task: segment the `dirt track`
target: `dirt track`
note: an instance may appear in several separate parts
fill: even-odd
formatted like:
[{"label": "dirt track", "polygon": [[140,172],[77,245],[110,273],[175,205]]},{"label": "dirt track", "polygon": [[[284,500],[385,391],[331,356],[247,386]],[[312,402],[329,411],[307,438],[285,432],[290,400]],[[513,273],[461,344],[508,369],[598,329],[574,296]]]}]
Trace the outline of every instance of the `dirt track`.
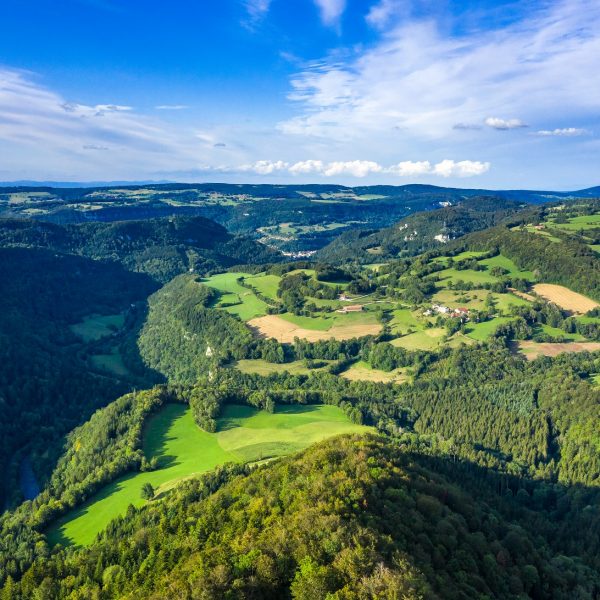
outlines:
[{"label": "dirt track", "polygon": [[365,324],[351,324],[340,326],[334,326],[330,329],[326,331],[311,330],[300,327],[283,319],[276,315],[268,315],[250,320],[247,324],[260,336],[265,337],[274,338],[281,343],[289,343],[293,342],[295,338],[305,339],[311,342],[333,338],[339,340],[343,340],[361,337],[368,335],[375,335],[380,332],[381,327],[379,323]]}]

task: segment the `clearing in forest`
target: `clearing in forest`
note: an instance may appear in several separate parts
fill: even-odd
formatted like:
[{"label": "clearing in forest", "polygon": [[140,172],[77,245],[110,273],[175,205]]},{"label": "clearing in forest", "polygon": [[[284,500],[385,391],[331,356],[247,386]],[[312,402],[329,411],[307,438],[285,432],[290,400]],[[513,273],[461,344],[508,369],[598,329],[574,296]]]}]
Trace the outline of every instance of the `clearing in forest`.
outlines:
[{"label": "clearing in forest", "polygon": [[528,360],[533,360],[541,355],[553,357],[566,352],[591,352],[600,350],[600,342],[576,342],[554,343],[542,343],[531,341],[520,341],[515,344],[515,348],[524,354]]},{"label": "clearing in forest", "polygon": [[583,314],[599,306],[599,304],[593,300],[569,289],[563,286],[552,284],[541,283],[533,286],[533,291],[543,298],[557,305],[562,308],[575,314]]},{"label": "clearing in forest", "polygon": [[297,322],[303,317],[297,317],[292,321],[277,315],[268,315],[250,320],[248,324],[262,337],[274,338],[281,343],[292,343],[295,338],[305,339],[311,342],[333,338],[339,340],[343,340],[362,337],[369,335],[377,335],[381,329],[381,325],[375,320],[374,315],[366,313],[357,313],[330,319],[305,317],[306,321]]},{"label": "clearing in forest", "polygon": [[228,405],[223,408],[216,433],[205,432],[195,424],[190,408],[183,404],[168,404],[149,420],[145,429],[143,448],[146,458],[158,458],[159,469],[153,471],[130,473],[109,484],[85,503],[69,512],[51,527],[47,534],[50,544],[89,545],[111,520],[125,513],[129,505],[141,506],[147,502],[141,498],[142,485],[149,482],[155,489],[158,497],[184,479],[208,471],[226,462],[252,462],[293,453],[330,436],[346,433],[371,431],[370,427],[353,424],[340,408],[327,405],[277,405],[273,414],[246,406]]},{"label": "clearing in forest", "polygon": [[350,366],[350,367],[339,375],[350,381],[365,381],[387,383],[392,382],[398,384],[408,381],[408,376],[406,372],[406,368],[399,368],[388,372],[371,367],[366,361],[358,361]]}]

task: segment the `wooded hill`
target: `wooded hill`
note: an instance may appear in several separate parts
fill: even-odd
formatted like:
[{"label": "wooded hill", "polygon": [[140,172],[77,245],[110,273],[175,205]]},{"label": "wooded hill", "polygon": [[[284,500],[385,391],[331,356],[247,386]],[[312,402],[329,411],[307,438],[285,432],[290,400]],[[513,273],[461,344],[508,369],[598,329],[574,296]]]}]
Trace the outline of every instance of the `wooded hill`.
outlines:
[{"label": "wooded hill", "polygon": [[[591,513],[577,508],[590,499],[590,491],[580,490],[577,500],[566,493],[541,496],[532,484],[533,500],[517,478],[502,479],[445,459],[427,457],[378,437],[344,437],[320,444],[295,457],[245,473],[243,467],[226,468],[185,483],[164,501],[157,501],[139,510],[131,509],[90,548],[76,552],[60,552],[34,564],[18,583],[8,580],[2,593],[13,600],[37,597],[62,598],[289,598],[312,600],[319,598],[360,599],[377,598],[452,599],[475,598],[593,598],[599,589],[600,580],[592,558],[597,550],[597,538],[589,528]],[[582,531],[575,546],[571,536],[574,529]]]},{"label": "wooded hill", "polygon": [[9,219],[0,220],[0,247],[11,247],[42,248],[62,253],[79,255],[98,260],[108,260],[118,262],[131,271],[147,273],[157,281],[164,283],[176,275],[191,269],[202,274],[236,264],[271,262],[279,260],[278,253],[241,236],[234,236],[220,225],[202,217],[171,217],[160,219],[107,223],[89,223],[62,226],[43,222]]},{"label": "wooded hill", "polygon": [[353,231],[343,234],[319,252],[316,258],[333,264],[348,262],[368,263],[394,258],[417,255],[433,248],[439,247],[468,233],[493,226],[522,209],[523,205],[513,201],[492,197],[475,197],[460,201],[457,205],[424,212],[420,212],[405,218],[390,227],[375,232]]}]

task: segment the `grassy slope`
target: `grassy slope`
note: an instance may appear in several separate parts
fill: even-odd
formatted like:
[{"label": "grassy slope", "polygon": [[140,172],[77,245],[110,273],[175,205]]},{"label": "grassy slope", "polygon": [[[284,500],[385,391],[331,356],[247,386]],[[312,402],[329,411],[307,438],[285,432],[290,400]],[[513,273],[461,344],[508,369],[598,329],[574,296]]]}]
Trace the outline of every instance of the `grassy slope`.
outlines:
[{"label": "grassy slope", "polygon": [[224,295],[221,301],[225,300],[228,303],[238,301],[236,305],[223,307],[223,309],[232,314],[239,316],[243,321],[247,321],[255,317],[266,315],[267,309],[267,304],[258,298],[249,290],[238,284],[237,279],[246,274],[242,273],[222,273],[208,278],[202,281],[206,285],[216,289]]},{"label": "grassy slope", "polygon": [[86,503],[63,517],[47,532],[50,543],[86,545],[93,541],[97,533],[106,527],[111,520],[125,512],[129,504],[139,506],[145,503],[140,494],[142,485],[149,481],[159,493],[168,489],[181,479],[210,470],[225,462],[250,461],[288,454],[332,435],[368,429],[352,424],[341,410],[332,406],[278,406],[275,415],[244,406],[226,406],[216,434],[209,434],[196,426],[189,408],[184,405],[170,404],[149,420],[144,437],[144,453],[149,458],[156,456],[159,460],[159,467],[156,471],[127,474],[108,485]]},{"label": "grassy slope", "polygon": [[87,317],[81,322],[71,325],[70,329],[85,342],[94,341],[111,334],[116,329],[123,327],[124,321],[124,314],[104,315],[100,315],[94,314]]}]

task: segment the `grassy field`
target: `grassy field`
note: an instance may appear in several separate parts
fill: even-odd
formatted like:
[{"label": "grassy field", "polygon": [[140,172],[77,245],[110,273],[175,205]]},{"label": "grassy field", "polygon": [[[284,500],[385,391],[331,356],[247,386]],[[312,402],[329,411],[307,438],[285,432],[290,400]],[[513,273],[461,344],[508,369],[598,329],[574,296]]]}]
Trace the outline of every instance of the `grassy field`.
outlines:
[{"label": "grassy field", "polygon": [[523,271],[510,259],[502,255],[498,255],[491,258],[479,261],[480,264],[484,265],[490,269],[494,267],[500,267],[506,269],[512,277],[517,277],[530,281],[534,281],[535,279],[534,274],[530,271]]},{"label": "grassy field", "polygon": [[[237,273],[224,273],[213,276],[203,280],[202,283],[219,291],[222,295],[216,307],[238,316],[244,321],[260,316],[265,315],[267,311],[267,304],[261,300],[251,291],[245,288],[238,283],[237,279],[248,274],[235,272]],[[223,306],[226,304],[234,304],[230,306]]]},{"label": "grassy field", "polygon": [[400,347],[410,350],[432,350],[438,347],[442,344],[444,336],[446,332],[445,328],[429,328],[395,339],[390,342],[393,346]]},{"label": "grassy field", "polygon": [[320,440],[337,434],[370,430],[366,427],[352,424],[339,408],[325,405],[295,406],[278,406],[274,414],[244,406],[226,406],[218,423],[218,431],[212,434],[203,431],[195,425],[189,406],[171,403],[150,419],[145,430],[143,447],[146,457],[158,457],[159,469],[149,472],[128,474],[109,484],[82,506],[75,509],[56,522],[47,533],[50,544],[89,545],[111,520],[124,513],[129,505],[140,506],[147,502],[140,497],[141,486],[148,482],[152,484],[159,495],[183,479],[212,469],[227,462],[254,461],[287,454],[300,450]]},{"label": "grassy field", "polygon": [[94,341],[111,334],[115,331],[123,327],[124,321],[124,314],[104,315],[92,314],[79,323],[71,325],[70,329],[85,342]]},{"label": "grassy field", "polygon": [[447,268],[437,273],[439,275],[441,285],[446,285],[450,282],[455,283],[460,280],[467,283],[479,284],[484,283],[495,283],[498,279],[486,271],[462,270],[458,270],[454,268]]},{"label": "grassy field", "polygon": [[406,334],[410,329],[415,330],[422,329],[422,326],[409,309],[397,309],[392,312],[392,318],[388,325],[390,326],[392,334]]},{"label": "grassy field", "polygon": [[600,227],[600,214],[596,214],[594,215],[584,215],[570,218],[567,223],[557,223],[553,222],[552,226],[560,229],[564,229],[574,231],[590,229]]},{"label": "grassy field", "polygon": [[[287,370],[290,374],[299,375],[299,374],[306,375],[324,370],[325,366],[319,368],[311,369],[307,367],[304,361],[300,360],[282,364],[271,363],[261,359],[244,359],[236,362],[232,366],[244,373],[255,374],[265,376],[274,373],[280,373]],[[329,364],[334,361],[319,361]]]},{"label": "grassy field", "polygon": [[511,320],[513,317],[497,317],[493,319],[479,323],[469,323],[466,328],[466,335],[477,341],[486,341],[496,330],[498,326]]},{"label": "grassy field", "polygon": [[348,369],[339,375],[351,381],[365,381],[389,383],[391,382],[399,384],[409,380],[409,378],[406,372],[406,368],[399,368],[388,372],[374,368],[368,363],[364,361],[358,361],[350,366]]},{"label": "grassy field", "polygon": [[99,354],[91,356],[91,361],[93,366],[99,369],[105,370],[118,376],[124,376],[129,374],[129,372],[123,361],[121,354],[117,348],[113,348],[110,354]]},{"label": "grassy field", "polygon": [[258,275],[245,277],[245,281],[263,295],[274,300],[277,300],[277,291],[281,277],[276,275],[260,274]]}]

